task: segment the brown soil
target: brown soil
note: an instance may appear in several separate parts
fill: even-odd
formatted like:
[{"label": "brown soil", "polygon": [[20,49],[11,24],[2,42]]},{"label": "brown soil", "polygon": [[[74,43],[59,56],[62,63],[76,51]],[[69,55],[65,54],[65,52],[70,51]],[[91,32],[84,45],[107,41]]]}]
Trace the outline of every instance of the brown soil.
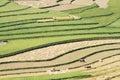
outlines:
[{"label": "brown soil", "polygon": [[108,6],[108,1],[110,0],[97,0],[94,2],[91,0],[76,0],[72,3],[70,5],[70,0],[64,0],[58,3],[57,4],[56,0],[45,0],[33,1],[35,0],[31,1],[27,0],[26,1],[20,0],[16,1],[15,2],[21,5],[25,5],[30,6],[37,8],[45,7],[50,6],[51,6],[55,5],[60,4],[59,6],[49,8],[47,9],[54,10],[66,10],[70,9],[83,7],[91,5],[94,3],[95,3],[99,6],[101,7],[99,8],[107,8]]},{"label": "brown soil", "polygon": [[66,52],[72,50],[83,47],[95,45],[101,44],[108,43],[120,42],[120,40],[118,39],[114,39],[112,40],[100,40],[88,41],[76,42],[64,44],[57,45],[48,47],[35,50],[23,53],[13,56],[5,58],[1,58],[0,61],[0,62],[11,61],[16,61],[31,60],[36,60],[49,59],[61,54]]},{"label": "brown soil", "polygon": [[[117,70],[117,68],[120,68],[120,67],[117,67],[120,62],[113,63],[105,66],[103,66],[96,69],[96,72],[99,74],[99,72],[101,73],[102,71],[105,71],[106,68],[106,72],[108,72],[109,70],[114,70],[114,71]],[[8,78],[8,77],[21,77],[21,76],[38,76],[38,75],[42,75],[42,74],[48,74],[48,73],[32,73],[30,74],[30,73],[27,74],[20,74],[20,75],[6,75],[6,76],[0,76],[0,78]],[[100,66],[102,64],[103,65],[103,64],[108,64],[108,63],[111,63],[113,59],[113,61],[119,60],[120,56],[111,57],[111,58],[105,59],[103,63],[100,64],[98,66]],[[30,71],[30,72],[38,71],[42,69],[31,69],[31,70],[18,70],[18,71],[8,71],[8,72],[1,72],[2,74],[7,73],[8,74],[9,73],[27,72],[28,71],[29,72]],[[81,68],[77,68],[78,69],[68,70],[65,72],[78,71],[78,70],[84,70],[84,68],[81,67]],[[106,76],[109,75],[109,76],[112,75],[113,76],[113,75],[118,75],[119,71],[114,73],[114,72],[111,73],[110,72],[108,74],[106,74]],[[96,80],[96,78],[93,79],[93,78],[91,78],[86,80],[94,80],[94,79]],[[91,74],[91,70],[85,70],[85,73],[87,71],[88,72],[90,71]],[[106,67],[106,66],[111,66],[110,68]],[[105,73],[102,73],[102,77]],[[99,69],[99,68],[103,68],[103,69]],[[109,60],[111,60],[110,62]],[[92,64],[93,66],[94,64]],[[99,69],[99,71],[97,69]],[[92,71],[93,73],[94,71]],[[101,75],[99,77],[101,77]],[[116,69],[114,70],[114,69]],[[98,62],[99,63],[99,62]],[[96,64],[96,63],[95,63]],[[116,68],[115,67],[116,67]],[[114,69],[113,68],[114,68]],[[50,70],[50,69],[49,69]],[[93,70],[93,69],[92,69]],[[109,74],[110,73],[110,74]],[[85,79],[84,80],[85,80]]]}]

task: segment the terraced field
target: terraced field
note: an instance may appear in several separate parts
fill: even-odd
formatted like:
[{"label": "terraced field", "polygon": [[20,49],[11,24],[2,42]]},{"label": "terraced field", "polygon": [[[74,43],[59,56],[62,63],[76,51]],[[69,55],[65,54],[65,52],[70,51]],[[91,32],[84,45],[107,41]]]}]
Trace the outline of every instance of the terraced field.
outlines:
[{"label": "terraced field", "polygon": [[[95,4],[88,6],[80,8],[72,9],[61,11],[57,11],[45,9],[41,9],[25,6],[19,5],[13,1],[7,0],[1,0],[0,3],[0,80],[34,80],[32,79],[39,80],[80,80],[93,80],[105,78],[112,80],[119,80],[120,70],[120,32],[120,14],[119,5],[117,5],[120,1],[116,0],[109,0],[109,7],[105,9],[101,9]],[[48,22],[38,22],[38,20],[44,20],[51,19],[54,17],[67,17],[70,15],[74,15],[82,18],[75,20],[72,19],[68,20],[56,20]],[[85,62],[80,62],[80,59],[85,59]],[[91,69],[86,69],[86,66],[91,66]],[[52,70],[50,70],[53,69],[53,73]]]}]

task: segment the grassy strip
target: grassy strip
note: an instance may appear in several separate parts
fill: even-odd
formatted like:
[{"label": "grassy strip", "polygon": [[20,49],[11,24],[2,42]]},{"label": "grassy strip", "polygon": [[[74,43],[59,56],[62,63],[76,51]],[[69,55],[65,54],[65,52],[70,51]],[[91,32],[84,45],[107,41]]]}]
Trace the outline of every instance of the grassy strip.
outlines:
[{"label": "grassy strip", "polygon": [[[42,19],[52,17],[53,14],[51,14],[55,11],[50,11],[52,12],[42,14],[38,14],[26,15],[25,16],[23,15],[15,16],[11,17],[13,16],[8,17],[0,18],[1,24],[4,23],[10,22],[14,21],[12,22],[16,21],[28,19]],[[56,14],[57,14],[57,13],[56,12]],[[63,13],[63,15],[64,15],[64,14]],[[36,20],[36,22],[37,22],[37,21]]]},{"label": "grassy strip", "polygon": [[79,79],[84,78],[91,77],[91,75],[78,71],[74,72],[73,72],[61,74],[50,75],[46,74],[46,75],[35,76],[27,77],[13,78],[10,78],[6,79],[8,78],[4,79],[0,79],[1,80],[16,80],[16,79],[20,80],[18,79],[23,80],[35,80],[33,79],[38,80],[60,80],[73,79]]},{"label": "grassy strip", "polygon": [[32,72],[26,72],[16,73],[12,73],[4,74],[0,74],[0,76],[2,76],[13,75],[26,74],[37,73],[41,73],[46,72],[48,71],[36,71]]},{"label": "grassy strip", "polygon": [[[20,14],[32,13],[37,12],[41,12],[50,11],[48,10],[42,9],[32,8],[28,8],[28,9],[20,11],[13,12],[5,13],[0,13],[1,16],[9,15]],[[4,11],[4,8],[3,9]]]},{"label": "grassy strip", "polygon": [[[0,34],[0,36],[8,36],[13,35],[11,36],[16,35],[26,35],[35,34],[33,35],[37,34],[46,33],[52,32],[54,34],[53,32],[66,32],[70,30],[65,29],[67,30],[58,30],[54,31],[56,30],[48,31],[40,31],[32,32],[18,33],[4,34]],[[97,32],[93,33],[78,33],[68,34],[54,35],[50,35],[42,36],[41,34],[41,37],[48,37],[61,36],[67,36],[72,35],[70,36],[75,35],[87,35],[100,34],[120,34],[120,32]],[[74,30],[73,28],[73,30],[71,29],[70,31],[76,31],[77,30],[78,31],[80,29],[76,30],[78,29]]]},{"label": "grassy strip", "polygon": [[[84,30],[91,29],[102,28],[110,25],[119,19],[119,18],[110,23],[105,25],[106,26],[101,26],[89,28],[83,28],[79,30]],[[71,30],[71,29],[70,28],[70,30]],[[76,30],[76,29],[75,28],[75,30]],[[77,28],[77,30],[78,30],[78,29]]]},{"label": "grassy strip", "polygon": [[[35,36],[38,37],[56,37],[57,35],[51,35],[53,36]],[[69,34],[65,35],[65,36],[69,36]],[[59,36],[63,36],[64,35],[58,35]],[[80,34],[75,34],[78,35]],[[72,30],[71,28],[70,30]],[[74,33],[73,35],[75,35]],[[20,37],[19,39],[21,39]],[[76,29],[75,28],[75,30],[76,30]],[[78,30],[78,29],[77,28],[77,30]],[[69,31],[69,30],[68,29],[68,31]],[[47,31],[46,30],[46,32],[47,32]],[[52,32],[52,31],[51,30],[51,32]],[[71,33],[71,35],[72,35],[72,34]],[[30,38],[30,37],[29,36],[29,38]],[[15,38],[14,37],[14,39],[15,39]]]},{"label": "grassy strip", "polygon": [[[56,28],[56,30],[49,30],[49,29],[46,30],[42,30],[42,31],[37,31],[41,33],[44,33],[44,32],[63,32],[63,31],[74,31],[74,30],[82,30],[83,28],[82,26],[86,26],[88,28],[87,25],[89,26],[89,25],[92,25],[96,27],[95,25],[97,25],[98,23],[97,22],[94,22],[94,23],[79,23],[79,24],[61,24],[60,25],[59,24],[57,25],[56,23],[55,25],[53,24],[53,25],[33,26],[33,27],[26,27],[24,28],[24,27],[14,28],[14,29],[6,29],[6,30],[0,30],[0,32],[6,32],[7,31],[23,30],[24,29],[25,30],[25,29],[36,29],[36,28],[39,28],[40,29],[42,28],[43,29],[43,28]],[[74,27],[71,28],[71,29],[69,28],[69,29],[63,29],[67,27],[74,26]],[[62,30],[57,30],[57,27],[61,27]],[[32,21],[31,22],[26,22],[22,24],[28,24],[31,23]],[[80,28],[75,28],[75,27],[77,27],[77,26],[79,27],[79,26],[81,26]],[[18,34],[18,32],[13,34]],[[19,25],[19,24],[15,24],[15,25]],[[33,21],[33,23],[36,21]],[[28,33],[25,31],[25,33]],[[29,33],[32,33],[32,32],[29,32]],[[22,31],[23,34],[24,32]],[[72,29],[72,28],[74,28]],[[36,31],[35,32],[36,33]],[[20,24],[21,24],[21,23]],[[7,26],[6,26],[7,27]],[[2,27],[1,27],[2,28]],[[58,28],[59,29],[59,28]],[[33,30],[32,30],[33,31]]]},{"label": "grassy strip", "polygon": [[[72,26],[76,25],[75,26],[80,24],[71,24],[67,25],[69,24],[65,25],[66,24],[62,25],[49,25],[52,26]],[[5,27],[9,27],[7,26],[2,26]],[[84,30],[84,29],[85,28],[81,29]],[[94,23],[97,24],[99,23]],[[16,25],[11,25],[14,26]],[[93,22],[92,24],[94,24]],[[2,28],[1,26],[0,28]],[[84,23],[84,25],[85,25],[85,24]],[[87,25],[88,25],[88,24],[87,23]],[[89,25],[90,25],[90,24],[89,23]],[[14,29],[13,28],[13,30],[14,30]]]},{"label": "grassy strip", "polygon": [[[50,18],[34,18],[34,19],[26,19],[27,20],[13,21],[13,22],[1,23],[1,27],[0,28],[3,28],[4,29],[4,28],[9,28],[10,29],[10,28],[14,28],[14,29],[18,27],[18,28],[20,28],[20,26],[22,26],[22,28],[26,28],[27,26],[28,28],[33,28],[33,27],[52,27],[52,26],[61,26],[62,27],[62,26],[67,26],[68,24],[69,26],[73,24],[73,25],[92,25],[92,24],[99,24],[98,22],[87,21],[86,23],[84,20],[75,20],[75,21],[55,21],[55,22],[37,23],[36,20],[41,20],[41,19],[50,19]],[[35,24],[30,23],[29,21],[31,21],[34,20]],[[29,24],[29,25],[26,25],[26,24]],[[26,22],[26,24],[24,24]],[[82,21],[80,22],[80,21]],[[67,22],[67,23],[66,23]],[[24,26],[25,25],[25,26]]]},{"label": "grassy strip", "polygon": [[[48,66],[44,66],[34,67],[30,67],[18,68],[10,69],[6,69],[0,70],[1,72],[6,71],[10,71],[19,70],[32,69],[46,68],[53,67],[61,66],[71,64],[79,61],[81,59],[79,58],[80,59],[77,59],[73,61],[59,64],[52,65]],[[116,50],[120,50],[120,48],[115,48],[111,49],[107,49],[94,52],[82,57],[81,56],[82,60],[84,58],[86,58],[92,55],[103,52],[112,51]],[[71,69],[70,67],[69,69]],[[83,65],[82,64],[82,66],[83,66]]]},{"label": "grassy strip", "polygon": [[0,12],[1,13],[5,13],[14,12],[26,10],[32,7],[26,7],[24,8],[13,10],[4,11]]},{"label": "grassy strip", "polygon": [[[119,19],[118,17],[117,19],[108,24],[101,26],[94,27],[90,28],[83,28],[79,30],[89,30],[93,29],[102,28],[110,25]],[[75,28],[75,30],[76,30],[76,29]],[[78,30],[78,29],[77,28],[77,30]]]},{"label": "grassy strip", "polygon": [[118,27],[113,27],[109,26],[108,28],[113,28],[120,29],[119,25]]},{"label": "grassy strip", "polygon": [[[36,32],[34,33],[43,32],[44,34],[44,31],[50,32],[48,31],[52,32],[56,32],[55,29],[59,31],[57,32],[71,31],[73,30],[74,32],[74,30],[77,31],[80,29],[79,26],[82,27],[83,26],[87,27],[88,26],[87,25],[88,24],[90,23],[85,23],[87,24],[83,25],[85,24],[75,24],[77,26],[72,27],[72,26],[64,26],[66,25],[62,26],[61,25],[55,26],[56,25],[51,26],[53,25],[47,26],[48,25],[42,26],[36,26],[26,27],[28,26],[24,27],[26,26],[22,27],[19,26],[19,28],[15,28],[9,29],[11,28],[5,29],[0,30],[0,32],[4,32],[9,31],[11,31],[9,32],[17,30],[18,31],[22,30],[34,29],[38,29],[36,30],[38,31],[32,30],[32,32],[30,32],[29,33],[33,33]],[[29,32],[26,32],[27,31],[24,32],[22,31],[22,33],[28,33]],[[49,28],[52,28],[54,30],[49,30]],[[63,29],[65,28],[69,28],[70,27],[71,29]],[[92,24],[91,22],[90,25],[89,25],[88,25],[89,27],[91,25],[92,26]],[[94,26],[98,24],[93,24],[93,26]],[[26,22],[25,24],[30,24]],[[42,29],[46,29],[47,30],[42,30]],[[33,20],[33,22],[31,21],[33,24],[34,22]],[[40,30],[39,32],[38,30],[39,28]],[[61,26],[58,28],[56,27]],[[75,29],[76,27],[78,29]],[[17,34],[19,32],[15,33]],[[17,25],[16,27],[18,27]],[[72,29],[73,27],[74,29]],[[9,34],[11,34],[10,32]],[[69,25],[69,24],[68,23],[68,25]],[[60,30],[60,28],[61,28],[61,29]],[[4,33],[2,33],[2,34],[3,34]],[[7,34],[8,34],[8,33],[7,32]],[[73,24],[73,25],[74,25],[74,24]]]},{"label": "grassy strip", "polygon": [[0,62],[0,64],[6,64],[11,63],[15,63],[28,62],[40,62],[51,61],[66,55],[71,53],[77,51],[85,49],[98,47],[107,45],[120,44],[120,43],[105,43],[103,44],[102,44],[91,46],[84,47],[72,50],[69,51],[59,55],[53,58],[44,60],[34,60],[20,61],[14,61],[4,62]]},{"label": "grassy strip", "polygon": [[113,12],[106,14],[96,15],[84,17],[81,18],[92,18],[103,17],[110,16],[114,14]]},{"label": "grassy strip", "polygon": [[[91,77],[91,75],[84,75],[74,76],[70,75],[72,76],[62,78],[62,76],[58,78],[54,78],[44,79],[45,80],[62,80],[75,79],[79,79]],[[21,79],[24,80],[26,79]],[[41,79],[41,78],[40,77],[40,79]],[[29,80],[30,80],[30,79],[29,78]],[[42,78],[42,80],[43,80],[43,79]]]},{"label": "grassy strip", "polygon": [[7,1],[2,4],[0,4],[0,8],[1,7],[5,6],[11,2],[12,1],[6,0]]},{"label": "grassy strip", "polygon": [[2,23],[0,23],[1,27],[0,28],[10,27],[11,26],[15,26],[27,24],[30,24],[32,20],[35,24],[36,22],[36,20],[42,19],[46,19],[44,18],[34,18],[32,19],[27,19],[15,21],[8,22]]},{"label": "grassy strip", "polygon": [[[24,34],[23,33],[20,33],[20,34],[18,33],[18,34],[15,33],[15,34],[13,34],[13,35],[12,34],[10,35],[9,34],[4,34],[0,36],[4,36],[0,38],[0,41],[6,41],[6,40],[34,39],[34,38],[54,38],[54,37],[65,37],[66,36],[67,37],[67,36],[83,36],[84,35],[88,36],[88,35],[92,36],[92,35],[98,35],[99,36],[101,33],[91,33],[89,34],[89,33],[70,33],[70,34],[56,34],[56,35],[53,35],[54,33],[52,35],[51,34],[49,35],[49,33],[48,32],[50,31],[43,31],[43,32],[40,32],[36,34],[31,34],[29,35],[29,32],[27,36],[26,33]],[[120,32],[106,32],[104,33],[104,32],[102,34],[107,36],[108,35],[109,36],[109,35],[116,35],[119,36]],[[41,35],[41,33],[48,33],[48,34],[45,34],[45,35]],[[60,31],[58,31],[59,33]],[[6,38],[6,36],[8,37]],[[11,36],[10,38],[9,36]],[[57,32],[57,31],[54,31]],[[14,35],[16,35],[14,36]],[[50,32],[51,32],[51,31]],[[12,36],[11,35],[12,35]],[[23,35],[24,35],[24,36]],[[13,36],[13,37],[12,36]]]},{"label": "grassy strip", "polygon": [[7,17],[16,16],[27,15],[40,14],[48,13],[50,11],[42,11],[44,12],[39,12],[29,13],[17,14],[13,14],[9,15],[8,13],[8,15],[0,16],[0,18]]},{"label": "grassy strip", "polygon": [[[113,23],[119,19],[118,17],[116,20],[112,21],[112,22],[105,25],[95,27],[91,28],[86,28],[88,29],[84,28],[86,29],[83,28],[82,30],[92,29],[101,28],[105,27]],[[0,28],[5,27],[12,26],[16,26],[14,25],[6,25],[8,26],[4,26],[0,27]],[[19,22],[17,21],[12,21],[15,22]],[[5,23],[0,23],[3,24],[7,24]],[[9,22],[7,23],[12,23],[10,22]],[[22,21],[22,20],[21,19],[21,21]],[[75,25],[75,24],[74,23],[74,25]],[[53,25],[52,24],[52,26],[53,26]],[[57,25],[56,24],[56,26],[57,26]],[[62,26],[62,25],[61,24],[61,26]],[[70,26],[70,25],[69,24],[69,26]],[[71,24],[71,26],[72,26],[72,25]]]},{"label": "grassy strip", "polygon": [[[65,25],[60,25],[60,26],[69,26],[78,25],[80,24],[66,24],[68,25],[63,24]],[[50,25],[51,26],[59,26],[59,25]],[[82,30],[85,29],[87,28],[82,28]],[[68,31],[72,30],[70,29],[68,30],[66,31]],[[80,29],[76,29],[74,30],[78,30]],[[91,23],[91,24],[95,24],[94,23]],[[3,29],[2,33],[4,31]],[[99,23],[95,23],[96,24],[97,24]],[[22,29],[24,29],[23,27]],[[5,31],[7,31],[6,29]],[[5,26],[4,25],[4,27],[5,27]],[[46,27],[47,27],[47,26],[46,25]],[[2,27],[1,26],[1,28],[2,28]],[[19,29],[20,29],[20,28],[19,27]],[[27,28],[26,27],[26,29],[27,29]],[[14,30],[14,29],[13,28],[13,30]],[[15,28],[15,30],[16,30],[16,29]]]},{"label": "grassy strip", "polygon": [[[112,13],[112,12],[115,13],[115,12],[109,9],[104,9],[106,10],[98,8],[93,8],[95,9],[91,9],[86,11],[82,13],[77,13],[73,15],[75,15],[83,17],[85,16],[89,16],[100,15]],[[96,12],[97,12],[97,13],[96,14]]]}]

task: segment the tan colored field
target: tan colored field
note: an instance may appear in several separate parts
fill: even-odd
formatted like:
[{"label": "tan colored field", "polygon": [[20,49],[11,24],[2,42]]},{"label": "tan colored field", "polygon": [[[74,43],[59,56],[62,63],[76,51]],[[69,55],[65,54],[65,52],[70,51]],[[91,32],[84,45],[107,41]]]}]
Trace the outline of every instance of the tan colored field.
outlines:
[{"label": "tan colored field", "polygon": [[[39,75],[40,74],[42,73],[40,71],[47,71],[50,70],[52,67],[48,67],[48,68],[39,68],[40,66],[51,66],[51,65],[62,64],[62,63],[66,63],[71,61],[73,61],[77,59],[80,59],[81,57],[84,57],[86,55],[90,54],[90,53],[98,52],[97,54],[92,55],[86,58],[86,63],[80,63],[79,61],[77,61],[73,63],[67,64],[66,65],[61,65],[61,66],[56,67],[56,69],[65,70],[69,68],[72,68],[72,67],[83,66],[84,67],[76,68],[76,69],[69,70],[67,72],[76,71],[76,70],[81,70],[84,71],[85,70],[86,71],[86,70],[83,65],[89,64],[88,64],[98,60],[99,59],[105,58],[106,57],[114,55],[119,54],[120,50],[119,48],[120,48],[120,45],[119,42],[120,42],[120,40],[119,39],[118,40],[116,39],[116,40],[95,40],[95,41],[82,41],[82,42],[66,43],[66,44],[60,44],[60,45],[51,46],[46,48],[41,48],[41,49],[34,50],[29,52],[23,53],[18,55],[20,55],[12,56],[13,57],[3,58],[3,59],[1,59],[1,62],[8,61],[11,59],[11,61],[22,61],[23,60],[42,60],[42,59],[49,59],[66,52],[74,49],[82,48],[82,47],[88,47],[89,48],[81,49],[82,50],[75,51],[65,55],[57,58],[55,60],[51,60],[51,61],[45,61],[45,62],[21,62],[20,63],[18,62],[18,63],[7,63],[7,64],[2,64],[0,65],[0,70],[6,70],[6,71],[2,71],[2,72],[0,72],[0,75],[1,75],[1,79],[2,77],[4,78],[4,77],[13,77],[13,76],[17,76],[17,75],[15,75],[14,73],[25,73],[24,76],[29,76],[29,74],[31,75],[32,74],[34,75],[34,74],[37,75],[37,74]],[[111,57],[113,57],[103,60],[103,62],[97,62],[97,63],[92,64],[92,67],[93,69],[90,70],[87,70],[87,72],[91,73],[95,71],[99,72],[100,71],[108,68],[109,66],[115,67],[115,66],[120,66],[120,65],[117,64],[120,64],[120,56]],[[32,58],[32,59],[28,59],[28,58],[26,58],[28,54],[29,56],[33,56],[35,53],[36,57]],[[6,76],[2,76],[3,74],[14,74],[14,75],[6,75]],[[18,70],[10,70],[8,71],[7,69],[15,69],[15,68],[17,69],[18,68]],[[107,45],[95,46],[95,45],[106,44]],[[118,43],[118,44],[110,44],[110,43]],[[103,51],[103,52],[101,52],[102,50],[108,50],[108,51]],[[48,56],[44,58],[42,58],[43,57],[46,56],[47,53]],[[37,68],[29,68],[29,67],[37,67]],[[88,47],[88,46],[95,46],[95,47]],[[21,58],[21,59],[17,59],[17,57]],[[19,76],[21,75],[21,76],[23,76],[23,74],[20,74]],[[109,49],[113,49],[113,50],[111,50],[109,51]],[[114,49],[118,49],[118,50],[114,50]],[[19,68],[21,68],[21,70],[19,70]],[[42,72],[46,74],[46,72]],[[26,69],[23,68],[27,67]],[[52,56],[49,56],[49,55],[52,55]],[[29,73],[29,72],[32,72],[32,73]],[[30,55],[31,53],[32,55]],[[115,61],[117,61],[116,63]],[[105,64],[107,64],[106,66]]]},{"label": "tan colored field", "polygon": [[[82,80],[113,80],[112,77],[119,75],[120,75],[120,67],[117,71],[117,69],[114,68],[116,67],[109,69],[104,72],[107,72],[100,75],[101,76],[96,76],[91,78],[83,79],[79,79]],[[119,80],[120,78],[118,77],[114,80]]]},{"label": "tan colored field", "polygon": [[[96,70],[98,72],[97,74],[99,74],[99,72],[101,73],[102,71],[105,71],[106,68],[106,71],[110,71],[115,69],[116,70],[117,68],[120,68],[120,67],[117,67],[120,62],[115,62],[115,63],[112,63],[113,61],[116,61],[120,59],[120,56],[115,56],[115,57],[108,58],[104,60],[101,64],[99,61],[98,63],[92,64],[92,66],[96,65],[96,64],[99,64],[97,65],[98,66],[98,68],[95,69],[87,70],[84,67],[78,68],[77,69],[68,70],[68,72],[75,71],[77,70],[78,71],[78,70],[85,70],[85,73],[86,71],[92,73],[93,75],[94,71]],[[1,74],[6,74],[6,73],[9,74],[9,73],[19,73],[19,72],[35,72],[35,71],[39,73],[26,73],[26,74],[20,74],[20,75],[16,75],[14,74],[14,75],[6,75],[6,76],[2,76],[0,78],[6,78],[6,77],[17,77],[17,76],[20,77],[20,76],[31,76],[31,75],[34,75],[37,76],[37,75],[41,75],[41,74],[47,74],[47,73],[40,73],[38,71],[42,69],[34,69],[33,70],[31,69],[31,70],[16,70],[16,71],[5,71],[5,72],[0,72],[0,76]],[[101,66],[106,64],[106,66]],[[108,68],[108,66],[112,66]],[[99,68],[102,68],[102,69],[99,69]],[[101,67],[99,67],[100,65]],[[116,69],[115,67],[117,67]],[[104,74],[103,72],[102,74]],[[107,70],[107,69],[109,69]],[[110,64],[111,63],[111,64]],[[109,64],[109,65],[108,65]],[[114,69],[113,69],[114,68]],[[92,72],[93,72],[93,73]]]},{"label": "tan colored field", "polygon": [[[71,3],[69,2],[72,0],[64,0],[58,3],[57,4],[56,0],[45,0],[33,1],[25,0],[27,1],[19,0],[18,1],[14,1],[17,3],[23,5],[31,6],[37,8],[43,7],[53,6],[55,7],[53,7],[47,9],[54,10],[66,10],[70,9],[83,7],[91,5],[94,3],[95,3],[99,6],[101,7],[99,8],[107,8],[108,6],[108,1],[110,0],[96,0],[95,2],[92,0],[76,0]],[[54,5],[56,5],[59,4],[59,6],[54,6]]]},{"label": "tan colored field", "polygon": [[112,79],[110,80],[119,80],[120,78],[120,76]]},{"label": "tan colored field", "polygon": [[14,56],[3,58],[0,59],[0,62],[14,61],[18,61],[31,60],[38,60],[49,59],[61,54],[66,52],[72,50],[79,48],[86,47],[87,46],[91,46],[100,44],[111,43],[120,42],[120,40],[118,39],[115,40],[115,39],[111,40],[101,40],[87,41],[76,42],[64,44],[57,45],[48,47],[35,50],[19,54]]},{"label": "tan colored field", "polygon": [[98,4],[99,7],[102,8],[107,8],[108,6],[108,4],[109,0],[96,0],[95,3]]},{"label": "tan colored field", "polygon": [[56,0],[41,0],[37,1],[33,0],[17,0],[19,1],[15,0],[16,3],[23,5],[31,6],[36,8],[40,7],[44,7],[54,5],[58,4],[56,2]]},{"label": "tan colored field", "polygon": [[[65,55],[58,58],[54,60],[42,62],[31,62],[17,63],[3,64],[0,65],[0,70],[5,69],[12,69],[17,68],[32,67],[47,66],[61,64],[71,62],[77,59],[81,59],[80,58],[85,56],[91,53],[102,50],[106,49],[119,48],[120,46],[120,44],[117,44],[113,45],[109,45],[92,48],[88,48],[88,49],[81,50],[68,54]],[[99,53],[101,54],[98,53],[95,55],[89,57],[91,58],[87,57],[89,58],[85,60],[88,62],[89,62],[97,60],[102,58],[106,56],[113,55],[113,52],[115,54],[119,52],[120,52],[120,50],[116,50],[112,51],[108,51]],[[75,64],[77,65],[73,65],[69,66],[71,65],[68,66],[64,66],[63,69],[65,68],[69,68],[81,65],[79,64]],[[61,68],[60,65],[59,67]]]},{"label": "tan colored field", "polygon": [[5,42],[0,42],[0,46],[8,44]]}]

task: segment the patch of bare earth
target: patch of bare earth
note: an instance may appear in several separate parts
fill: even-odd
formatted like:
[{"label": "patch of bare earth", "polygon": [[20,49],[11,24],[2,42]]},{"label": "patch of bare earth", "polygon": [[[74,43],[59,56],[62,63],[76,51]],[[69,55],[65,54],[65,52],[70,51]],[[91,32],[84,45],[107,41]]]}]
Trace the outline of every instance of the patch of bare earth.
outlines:
[{"label": "patch of bare earth", "polygon": [[[16,77],[31,76],[36,76],[46,74],[54,74],[70,72],[82,70],[82,71],[85,70],[84,72],[88,72],[88,73],[96,75],[96,74],[100,74],[100,75],[93,78],[88,79],[86,80],[96,80],[98,78],[100,78],[106,76],[111,76],[112,74],[112,76],[120,74],[119,73],[120,66],[119,68],[119,66],[120,62],[115,62],[113,61],[118,61],[120,58],[120,56],[113,56],[115,57],[111,57],[106,59],[102,62],[99,62],[92,64],[92,67],[96,67],[96,66],[99,68],[88,69],[88,70],[83,67],[78,68],[70,70],[68,69],[69,70],[65,69],[67,70],[62,70],[62,68],[60,72],[54,72],[52,73],[46,72],[42,73],[37,71],[40,71],[42,69],[33,69],[27,70],[29,69],[23,70],[9,71],[4,71],[6,72],[2,71],[4,72],[0,72],[0,75],[3,74],[15,73],[28,72],[37,72],[39,73],[31,73],[21,74],[17,75],[19,74],[10,75],[0,76],[0,78],[3,78]],[[51,68],[48,68],[49,71]],[[85,80],[87,79],[83,79],[84,80]]]},{"label": "patch of bare earth", "polygon": [[96,0],[95,2],[99,7],[100,8],[104,8],[104,9],[108,7],[108,4],[109,0]]},{"label": "patch of bare earth", "polygon": [[43,48],[38,49],[23,53],[13,56],[4,58],[0,58],[0,62],[13,61],[17,61],[32,60],[38,60],[49,59],[61,54],[66,52],[72,50],[79,48],[85,47],[88,46],[99,45],[97,44],[111,43],[120,42],[120,40],[118,39],[114,39],[112,40],[100,40],[88,41],[84,41],[69,43],[63,44],[51,46]]},{"label": "patch of bare earth", "polygon": [[15,2],[21,5],[31,6],[32,7],[36,8],[50,6],[58,4],[56,2],[56,0],[14,0]]},{"label": "patch of bare earth", "polygon": [[5,45],[8,43],[6,42],[0,42],[0,46]]},{"label": "patch of bare earth", "polygon": [[[92,64],[93,68],[95,66],[97,66],[97,68],[89,69],[90,70],[85,70],[85,72],[90,73],[92,75],[94,76],[92,78],[82,79],[80,80],[112,80],[108,78],[111,78],[115,76],[120,75],[120,61],[117,60],[120,60],[120,57],[119,59],[120,56],[113,56],[115,57],[108,58],[106,59],[102,62],[98,62],[94,64]],[[83,70],[82,68],[81,70]]]},{"label": "patch of bare earth", "polygon": [[78,8],[88,6],[93,4],[94,2],[91,0],[76,0],[72,3],[71,4],[66,2],[69,2],[66,0],[62,0],[64,1],[60,3],[60,6],[52,7],[47,9],[56,10],[65,10]]},{"label": "patch of bare earth", "polygon": [[120,80],[120,76],[116,77],[110,80]]},{"label": "patch of bare earth", "polygon": [[[37,67],[46,66],[57,65],[65,63],[71,62],[75,60],[81,58],[79,57],[84,57],[84,56],[93,52],[96,50],[98,50],[98,51],[103,49],[103,48],[105,49],[118,48],[120,47],[120,43],[119,45],[110,45],[102,47],[95,48],[91,49],[82,50],[72,53],[62,56],[54,60],[41,62],[24,62],[18,63],[20,62],[15,63],[1,64],[0,66],[0,70],[9,69],[23,68],[30,67]],[[58,69],[63,69],[70,68],[83,65],[89,63],[90,63],[97,60],[98,59],[100,59],[110,55],[110,56],[114,54],[112,53],[117,54],[115,53],[120,52],[120,50],[115,50],[117,51],[112,51],[101,53],[97,53],[100,55],[94,55],[87,58],[86,59],[86,63],[82,63],[82,65],[79,61],[76,63],[74,63],[57,66]],[[46,68],[41,68],[41,70],[49,70]]]},{"label": "patch of bare earth", "polygon": [[[6,58],[0,59],[0,61],[4,62],[5,61],[14,61],[28,60],[32,60],[47,59],[52,58],[60,54],[68,51],[71,50],[83,47],[95,45],[109,43],[116,43],[120,42],[120,40],[118,39],[115,39],[111,40],[102,40],[86,41],[76,42],[63,44],[52,46],[35,50],[14,56]],[[106,49],[119,48],[120,46],[119,44],[114,44],[116,45],[110,45],[102,46],[94,48],[90,48],[85,50],[81,50],[77,52],[69,54],[52,61],[44,62],[29,62],[19,63],[15,63],[1,64],[0,67],[1,70],[8,69],[20,68],[31,67],[47,66],[51,65],[58,64],[65,62],[69,62],[68,61],[77,59],[81,56],[85,56],[86,54],[84,53],[90,53],[96,50],[97,51]],[[58,69],[63,70],[63,72],[69,72],[79,70],[83,70],[81,71],[87,70],[84,67],[84,66],[82,67],[70,70],[65,70],[71,67],[81,66],[82,65],[88,64],[97,60],[108,56],[109,55],[113,55],[118,53],[119,52],[120,52],[119,50],[115,50],[115,51],[102,52],[99,54],[94,55],[87,58],[86,59],[87,62],[85,63],[80,63],[79,61],[77,62],[66,65],[55,67]],[[0,72],[0,75],[5,74],[18,73],[29,72],[33,72],[33,73],[27,73],[24,75],[27,76],[28,76],[32,74],[41,74],[40,70],[41,71],[47,71],[51,69],[53,67],[48,67],[50,68],[39,68],[27,69],[4,71]],[[105,64],[120,60],[120,56],[115,56],[117,57],[112,57],[103,61],[104,62],[100,62],[93,64],[92,63],[92,67],[96,69],[93,69],[87,71],[89,72],[99,71],[98,72],[101,70],[108,68],[109,66],[108,67],[104,66],[105,67],[100,67],[99,66],[105,65]],[[23,74],[18,75],[16,74],[12,75],[1,76],[1,78],[9,77],[20,76],[24,76]],[[116,62],[116,63],[109,65],[112,66],[119,66],[120,62]],[[37,55],[32,58],[28,58],[32,56],[33,57],[33,55]],[[46,58],[46,54],[48,55]],[[99,67],[98,69],[95,67]],[[34,72],[38,72],[36,73],[34,73]],[[58,73],[60,73],[59,71]]]},{"label": "patch of bare earth", "polygon": [[[100,8],[107,8],[108,6],[108,4],[109,0],[95,0],[97,1],[89,0],[76,0],[71,3],[70,4],[71,0],[64,0],[60,2],[57,3],[56,0],[35,0],[37,1],[31,0],[30,1],[28,0],[23,1],[25,0],[14,0],[15,2],[21,5],[25,5],[37,8],[48,7],[50,8],[46,8],[52,10],[65,10],[77,8],[88,6],[94,4],[92,3],[96,3]],[[60,6],[55,6],[53,5],[58,5]],[[50,6],[54,6],[54,7],[49,7]]]}]

